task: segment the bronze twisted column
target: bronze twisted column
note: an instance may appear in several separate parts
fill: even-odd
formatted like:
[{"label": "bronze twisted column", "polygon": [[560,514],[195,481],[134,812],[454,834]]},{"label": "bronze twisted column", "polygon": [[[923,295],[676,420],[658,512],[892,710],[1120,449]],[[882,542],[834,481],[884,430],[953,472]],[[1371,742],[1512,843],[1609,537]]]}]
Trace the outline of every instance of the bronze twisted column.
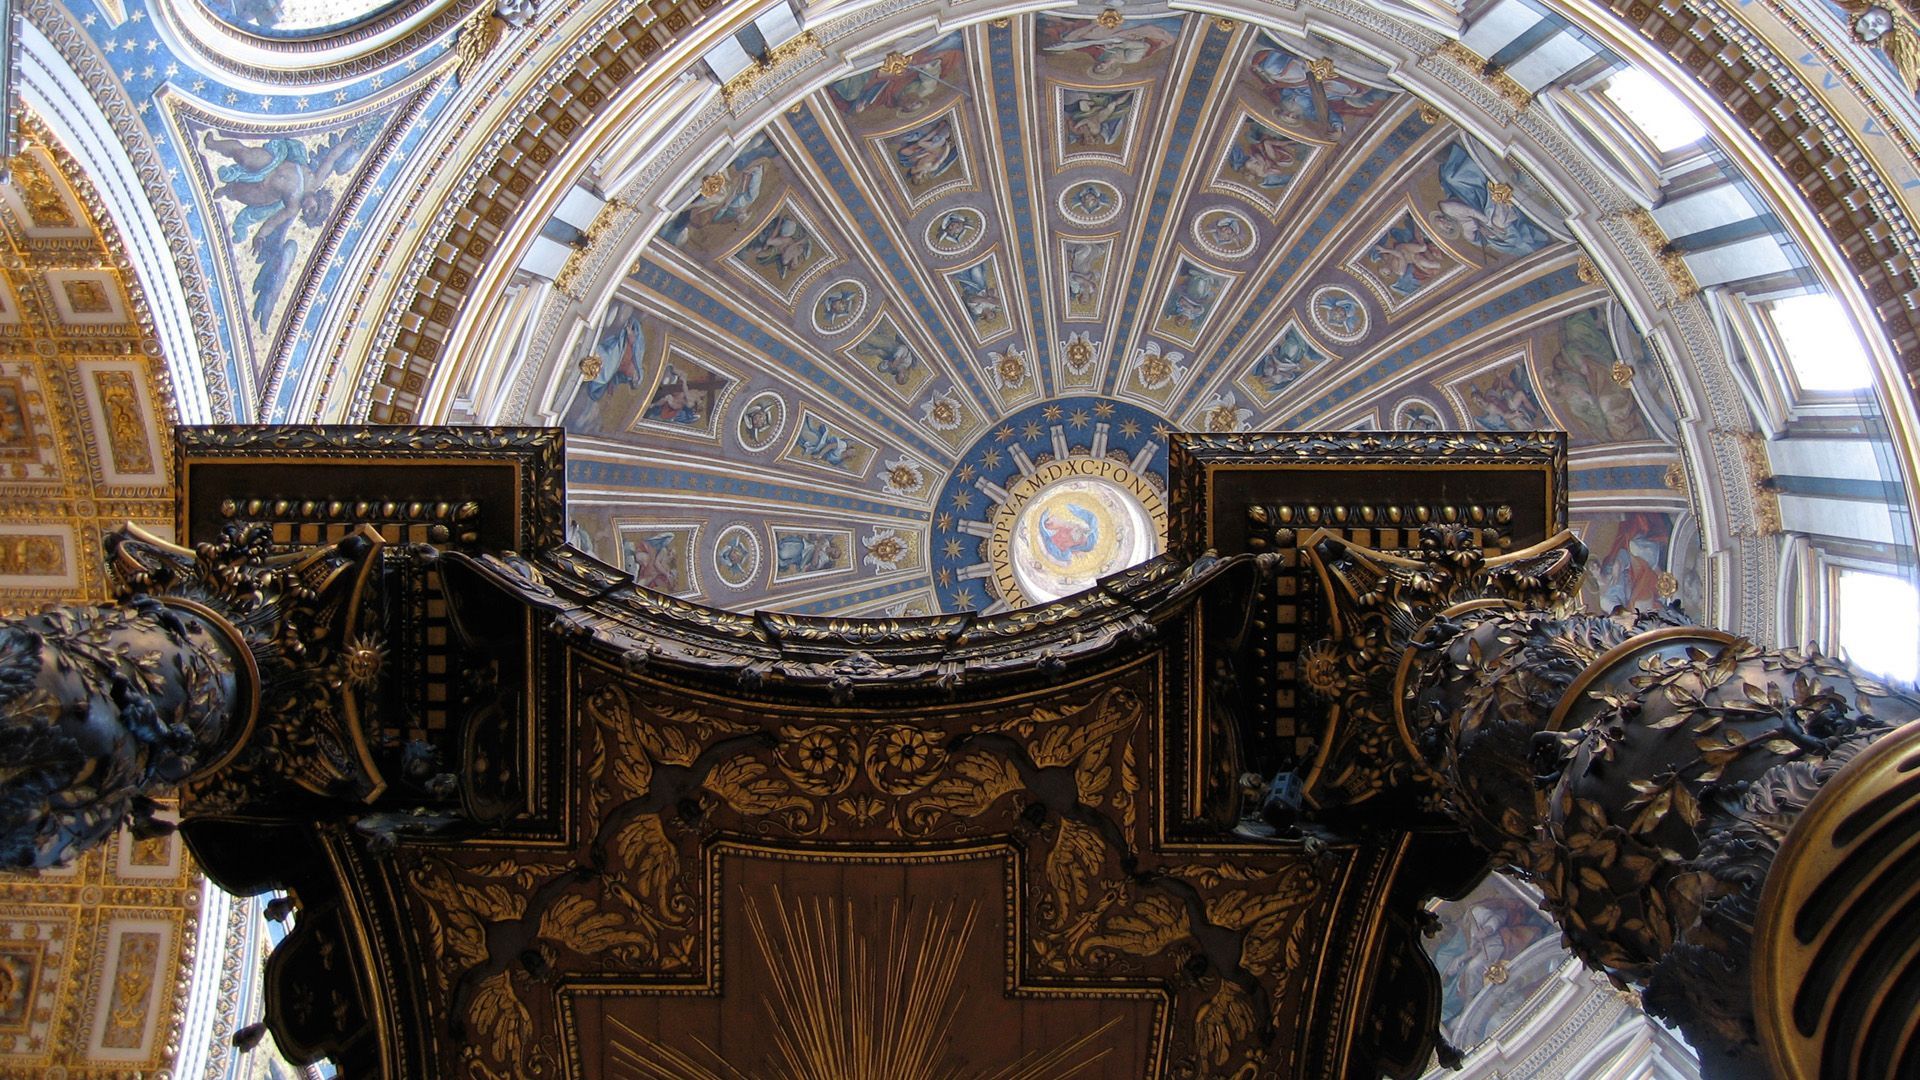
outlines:
[{"label": "bronze twisted column", "polygon": [[241,686],[239,659],[246,651],[230,623],[215,614],[146,600],[126,607],[56,608],[0,628],[0,861],[15,867],[50,867],[103,840],[127,818],[139,829],[152,828],[152,795],[172,788],[218,751],[249,688]]},{"label": "bronze twisted column", "polygon": [[[1433,529],[1423,534],[1421,558],[1399,558],[1326,536],[1308,544],[1336,613],[1337,634],[1310,655],[1308,677],[1347,720],[1390,721],[1413,760],[1425,795],[1494,856],[1495,865],[1535,883],[1575,954],[1619,983],[1639,987],[1649,1011],[1679,1024],[1708,1060],[1795,1076],[1881,1076],[1920,1066],[1912,1003],[1920,999],[1920,878],[1911,858],[1920,823],[1920,757],[1906,749],[1920,729],[1897,727],[1920,715],[1920,702],[1817,652],[1762,649],[1726,633],[1689,625],[1673,610],[1589,614],[1572,607],[1587,552],[1569,533],[1510,556],[1487,558],[1467,529]],[[1867,751],[1890,735],[1888,753]]]},{"label": "bronze twisted column", "polygon": [[193,779],[223,772],[202,794],[205,804],[245,802],[252,783],[289,783],[317,794],[369,798],[381,785],[357,723],[357,695],[378,677],[381,655],[365,599],[382,544],[378,534],[363,528],[330,545],[276,556],[266,527],[235,525],[220,542],[183,549],[130,526],[108,536],[106,548],[117,604],[57,607],[0,626],[0,863],[20,867],[56,866],[106,839],[125,821],[140,831],[165,827],[153,819],[153,798]]}]

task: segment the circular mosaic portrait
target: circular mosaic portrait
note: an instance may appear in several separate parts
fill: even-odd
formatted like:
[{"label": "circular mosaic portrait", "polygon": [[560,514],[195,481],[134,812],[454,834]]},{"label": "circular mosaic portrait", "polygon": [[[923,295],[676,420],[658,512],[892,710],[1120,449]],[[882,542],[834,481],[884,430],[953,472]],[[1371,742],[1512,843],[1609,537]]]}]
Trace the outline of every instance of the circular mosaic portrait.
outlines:
[{"label": "circular mosaic portrait", "polygon": [[721,531],[717,538],[714,554],[714,563],[717,576],[729,588],[740,589],[752,583],[760,565],[761,554],[758,539],[745,524],[733,524]]},{"label": "circular mosaic portrait", "polygon": [[1046,602],[1084,590],[1101,578],[1152,557],[1156,544],[1156,529],[1145,507],[1125,488],[1104,476],[1071,476],[1047,485],[1032,496],[1015,521],[1010,549],[1012,573],[1023,595],[1031,602]]},{"label": "circular mosaic portrait", "polygon": [[737,425],[737,436],[742,447],[750,451],[764,451],[776,441],[784,429],[788,406],[780,396],[771,390],[753,396],[742,408]]},{"label": "circular mosaic portrait", "polygon": [[1112,184],[1096,180],[1070,183],[1059,197],[1059,207],[1068,220],[1078,225],[1098,225],[1111,220],[1119,214],[1124,199]]},{"label": "circular mosaic portrait", "polygon": [[1396,405],[1393,411],[1393,426],[1395,430],[1420,432],[1441,430],[1446,426],[1439,411],[1428,401],[1418,397],[1404,399]]},{"label": "circular mosaic portrait", "polygon": [[959,254],[970,250],[980,242],[985,232],[985,219],[979,211],[970,207],[958,207],[937,214],[929,225],[926,240],[928,248],[938,254]]},{"label": "circular mosaic portrait", "polygon": [[1251,221],[1244,215],[1229,209],[1213,209],[1200,213],[1192,223],[1192,235],[1201,248],[1214,257],[1229,259],[1239,259],[1250,253],[1257,243],[1258,235]]},{"label": "circular mosaic portrait", "polygon": [[1315,327],[1328,339],[1340,344],[1349,344],[1359,341],[1367,335],[1370,326],[1367,311],[1362,301],[1352,291],[1336,286],[1322,286],[1313,292],[1309,301],[1309,316]]},{"label": "circular mosaic portrait", "polygon": [[812,321],[816,330],[824,334],[832,335],[851,329],[866,309],[868,292],[865,285],[856,279],[849,278],[834,282],[825,288],[813,308]]}]

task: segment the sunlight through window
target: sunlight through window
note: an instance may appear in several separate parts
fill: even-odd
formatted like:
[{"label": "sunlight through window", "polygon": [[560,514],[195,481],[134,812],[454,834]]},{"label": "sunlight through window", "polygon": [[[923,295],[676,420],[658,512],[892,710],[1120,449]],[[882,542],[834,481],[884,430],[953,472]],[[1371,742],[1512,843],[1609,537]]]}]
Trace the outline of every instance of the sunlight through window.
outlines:
[{"label": "sunlight through window", "polygon": [[1847,390],[1865,388],[1872,383],[1871,367],[1859,338],[1837,300],[1829,294],[1802,294],[1767,304],[1767,312],[1781,340],[1788,360],[1801,387],[1812,390]]},{"label": "sunlight through window", "polygon": [[1920,668],[1920,594],[1908,580],[1890,575],[1845,570],[1839,575],[1837,616],[1839,645],[1854,664],[1887,678],[1913,682]]},{"label": "sunlight through window", "polygon": [[1652,142],[1663,154],[1704,138],[1705,132],[1688,105],[1642,70],[1627,68],[1610,77],[1603,91]]}]

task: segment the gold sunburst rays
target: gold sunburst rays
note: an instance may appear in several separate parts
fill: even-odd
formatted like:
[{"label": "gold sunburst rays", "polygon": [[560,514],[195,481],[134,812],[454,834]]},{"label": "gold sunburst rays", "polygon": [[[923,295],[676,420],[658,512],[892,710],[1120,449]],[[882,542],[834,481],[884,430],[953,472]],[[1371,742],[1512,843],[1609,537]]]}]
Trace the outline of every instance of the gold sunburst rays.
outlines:
[{"label": "gold sunburst rays", "polygon": [[864,930],[852,900],[827,897],[783,902],[776,893],[770,917],[751,898],[744,903],[747,923],[771,977],[761,1001],[772,1030],[772,1048],[762,1061],[734,1061],[696,1037],[693,1055],[644,1034],[613,1017],[608,1021],[620,1033],[609,1041],[609,1074],[628,1080],[1067,1080],[1085,1074],[1111,1053],[1112,1046],[1094,1046],[1120,1022],[1118,1016],[1071,1041],[1030,1053],[1000,1068],[986,1069],[952,1062],[953,1027],[968,989],[960,978],[962,963],[978,922],[977,904],[939,903],[912,913],[898,898],[891,901],[877,934]]}]

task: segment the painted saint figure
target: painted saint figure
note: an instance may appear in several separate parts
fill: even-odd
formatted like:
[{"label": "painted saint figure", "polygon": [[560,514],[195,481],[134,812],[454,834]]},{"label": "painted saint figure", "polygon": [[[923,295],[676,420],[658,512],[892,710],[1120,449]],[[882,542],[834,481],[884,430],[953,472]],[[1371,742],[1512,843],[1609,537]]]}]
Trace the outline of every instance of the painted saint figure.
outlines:
[{"label": "painted saint figure", "polygon": [[755,264],[772,267],[780,280],[785,280],[792,272],[805,266],[813,259],[815,250],[813,237],[804,224],[782,212],[769,222],[748,248]]},{"label": "painted saint figure", "polygon": [[1103,245],[1068,241],[1065,245],[1066,285],[1070,315],[1091,314],[1097,305],[1105,268],[1105,249]]},{"label": "painted saint figure", "polygon": [[[1068,503],[1048,507],[1040,520],[1039,525],[1043,548],[1050,558],[1061,564],[1070,564],[1076,555],[1093,550],[1099,539],[1099,522],[1092,512],[1076,504]],[[1059,512],[1064,508],[1066,513]]]},{"label": "painted saint figure", "polygon": [[988,264],[981,263],[950,275],[951,279],[959,289],[962,302],[975,326],[982,327],[995,322],[1001,318],[1003,309],[996,285],[990,274]]},{"label": "painted saint figure", "polygon": [[1189,263],[1181,263],[1173,286],[1164,303],[1162,317],[1164,321],[1182,329],[1195,328],[1207,318],[1218,299],[1226,280],[1223,276]]},{"label": "painted saint figure", "polygon": [[1515,364],[1499,374],[1489,373],[1464,386],[1463,395],[1471,418],[1481,429],[1501,431],[1527,431],[1549,426],[1548,420],[1523,364]]},{"label": "painted saint figure", "polygon": [[1112,146],[1118,141],[1132,114],[1138,92],[1129,91],[1067,91],[1062,102],[1063,126],[1067,143],[1072,146]]},{"label": "painted saint figure", "polygon": [[691,388],[684,374],[670,362],[663,373],[661,383],[657,388],[643,415],[649,419],[661,422],[692,425],[700,423],[707,404],[707,394],[705,390]]},{"label": "painted saint figure", "polygon": [[875,329],[855,347],[855,352],[872,364],[877,374],[891,378],[896,385],[907,386],[921,361],[913,348],[891,325],[883,324]]},{"label": "painted saint figure", "polygon": [[644,346],[644,336],[639,312],[624,305],[615,305],[612,316],[603,328],[592,349],[591,360],[597,362],[597,369],[588,364],[591,373],[584,383],[584,392],[589,400],[598,401],[612,386],[621,385],[637,389],[640,385],[640,364]]},{"label": "painted saint figure", "polygon": [[1435,231],[1449,239],[1458,239],[1501,254],[1524,255],[1542,249],[1552,238],[1525,216],[1513,202],[1510,193],[1502,199],[1494,199],[1491,187],[1492,179],[1461,143],[1450,144],[1439,168],[1440,183],[1448,195],[1429,216]]},{"label": "painted saint figure", "polygon": [[1266,47],[1254,51],[1250,68],[1276,109],[1276,117],[1283,125],[1337,140],[1347,137],[1351,122],[1376,115],[1395,95],[1390,91],[1370,86],[1353,79],[1336,76],[1323,80],[1314,74],[1309,60],[1283,49],[1273,37],[1262,34],[1260,40]]},{"label": "painted saint figure", "polygon": [[951,169],[959,161],[959,151],[949,118],[942,117],[889,140],[894,146],[895,161],[904,180],[912,187],[924,187]]},{"label": "painted saint figure", "polygon": [[1284,187],[1292,181],[1302,156],[1297,150],[1300,144],[1250,119],[1245,122],[1238,140],[1228,149],[1228,166],[1249,178],[1259,187],[1268,189]]},{"label": "painted saint figure", "polygon": [[1447,261],[1411,214],[1402,215],[1367,252],[1367,260],[1380,280],[1403,298],[1412,296],[1447,268]]},{"label": "painted saint figure", "polygon": [[776,548],[777,572],[783,575],[795,575],[822,572],[839,568],[844,558],[843,540],[838,534],[819,532],[784,532],[779,534]]},{"label": "painted saint figure", "polygon": [[847,468],[851,467],[847,459],[854,449],[854,445],[846,438],[836,433],[822,420],[809,416],[804,420],[795,445],[804,457],[835,467]]},{"label": "painted saint figure", "polygon": [[687,206],[674,215],[661,229],[660,236],[669,244],[684,246],[690,234],[706,228],[739,222],[759,200],[769,179],[772,165],[778,158],[778,152],[768,137],[763,134],[754,137],[721,174],[723,183],[713,194],[698,192]]},{"label": "painted saint figure", "polygon": [[1297,329],[1289,326],[1285,333],[1267,350],[1256,359],[1250,371],[1251,376],[1271,395],[1277,395],[1299,378],[1307,370],[1325,361],[1326,357],[1310,345]]},{"label": "painted saint figure", "polygon": [[835,103],[844,114],[859,114],[876,107],[890,109],[900,116],[909,116],[926,110],[944,90],[951,94],[963,94],[961,83],[965,76],[965,54],[960,33],[946,35],[912,54],[905,67],[896,73],[888,74],[876,68],[841,79],[831,84],[829,89]]},{"label": "painted saint figure", "polygon": [[1041,52],[1056,54],[1078,51],[1091,59],[1090,73],[1096,76],[1113,74],[1150,58],[1177,41],[1178,19],[1130,20],[1110,29],[1100,24],[1098,20],[1072,20],[1043,15],[1038,25],[1042,42]]},{"label": "painted saint figure", "polygon": [[623,542],[623,554],[635,582],[643,587],[659,592],[670,593],[676,591],[677,566],[678,561],[675,550],[677,536],[672,533],[661,533],[636,539],[628,539]]}]

